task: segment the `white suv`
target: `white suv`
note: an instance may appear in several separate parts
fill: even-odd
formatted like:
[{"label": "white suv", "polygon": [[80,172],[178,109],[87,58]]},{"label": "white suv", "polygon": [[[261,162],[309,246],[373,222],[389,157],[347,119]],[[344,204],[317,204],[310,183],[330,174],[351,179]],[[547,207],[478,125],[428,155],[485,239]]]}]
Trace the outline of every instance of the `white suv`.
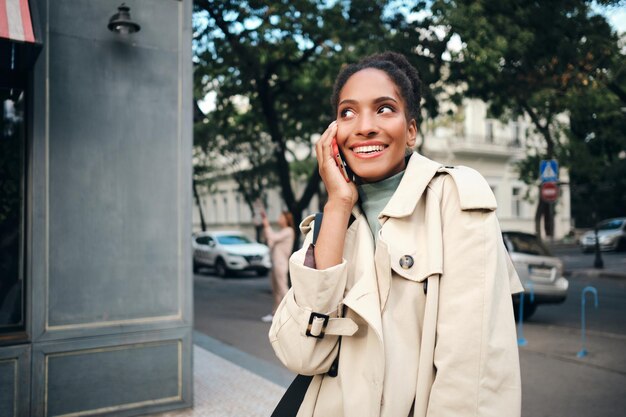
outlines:
[{"label": "white suv", "polygon": [[270,252],[267,246],[251,240],[244,234],[238,231],[216,231],[214,232],[201,232],[193,235],[193,269],[194,273],[198,272],[199,268],[203,266],[212,267],[218,276],[225,277],[236,271],[253,270],[259,275],[265,275],[271,267]]}]

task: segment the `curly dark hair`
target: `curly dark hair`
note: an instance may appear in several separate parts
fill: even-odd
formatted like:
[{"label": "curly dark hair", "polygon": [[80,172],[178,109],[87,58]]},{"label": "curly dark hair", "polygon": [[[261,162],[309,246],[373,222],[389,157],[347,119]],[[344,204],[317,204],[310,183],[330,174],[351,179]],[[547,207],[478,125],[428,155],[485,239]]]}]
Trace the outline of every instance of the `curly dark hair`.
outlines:
[{"label": "curly dark hair", "polygon": [[331,104],[334,112],[336,115],[341,90],[350,77],[361,70],[369,68],[377,69],[385,72],[397,86],[405,103],[407,120],[415,120],[419,125],[419,115],[421,96],[421,82],[418,71],[411,65],[404,55],[394,52],[388,51],[386,52],[374,54],[363,58],[356,63],[351,64],[342,69],[339,73],[335,81],[333,91],[331,98]]}]

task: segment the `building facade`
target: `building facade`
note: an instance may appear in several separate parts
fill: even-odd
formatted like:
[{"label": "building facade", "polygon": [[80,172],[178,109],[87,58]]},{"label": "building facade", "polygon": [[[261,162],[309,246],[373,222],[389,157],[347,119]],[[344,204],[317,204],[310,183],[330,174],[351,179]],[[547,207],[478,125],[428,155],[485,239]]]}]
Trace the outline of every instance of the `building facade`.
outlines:
[{"label": "building facade", "polygon": [[[462,106],[453,111],[452,116],[435,121],[425,135],[423,151],[426,156],[446,164],[470,166],[480,172],[485,178],[491,187],[498,203],[497,213],[502,229],[512,231],[535,232],[535,210],[539,196],[538,187],[529,186],[520,179],[516,164],[526,157],[527,152],[532,152],[543,145],[542,139],[535,134],[531,121],[522,117],[504,122],[488,117],[487,104],[477,99],[465,99]],[[554,207],[555,217],[554,239],[561,239],[572,230],[569,181],[568,170],[559,169],[560,195]],[[539,165],[536,172],[539,179]]]},{"label": "building facade", "polygon": [[[190,244],[192,120],[191,0],[125,0],[135,27],[123,25],[119,0],[0,0],[9,13],[9,32],[0,32],[2,127],[0,131],[0,269],[0,415],[25,417],[103,415],[128,416],[192,406],[192,284]],[[35,40],[41,50],[33,61],[22,66],[24,40],[17,37],[14,25],[30,16]]]}]

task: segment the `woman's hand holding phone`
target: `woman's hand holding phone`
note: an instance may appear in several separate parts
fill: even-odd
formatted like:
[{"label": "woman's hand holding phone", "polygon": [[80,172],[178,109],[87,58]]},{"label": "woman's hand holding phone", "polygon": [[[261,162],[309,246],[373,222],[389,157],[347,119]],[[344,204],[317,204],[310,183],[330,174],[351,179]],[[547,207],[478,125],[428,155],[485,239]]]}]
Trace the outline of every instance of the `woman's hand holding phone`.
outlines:
[{"label": "woman's hand holding phone", "polygon": [[325,185],[328,195],[328,199],[324,207],[324,217],[314,250],[315,262],[317,269],[325,269],[342,263],[345,237],[352,209],[358,198],[358,191],[353,181],[347,182],[335,158],[339,153],[339,149],[333,150],[333,141],[336,145],[337,122],[333,121],[329,126],[316,144],[316,153],[320,175]]},{"label": "woman's hand holding phone", "polygon": [[350,182],[351,176],[348,171],[348,167],[342,156],[337,143],[336,138],[333,138],[331,143],[333,155],[337,166],[338,166],[346,182]]},{"label": "woman's hand holding phone", "polygon": [[343,202],[349,205],[350,209],[356,202],[358,198],[358,193],[355,185],[350,180],[350,175],[347,171],[347,167],[342,159],[336,142],[337,126],[337,122],[333,121],[329,126],[316,144],[316,151],[320,175],[327,189],[329,201]]}]

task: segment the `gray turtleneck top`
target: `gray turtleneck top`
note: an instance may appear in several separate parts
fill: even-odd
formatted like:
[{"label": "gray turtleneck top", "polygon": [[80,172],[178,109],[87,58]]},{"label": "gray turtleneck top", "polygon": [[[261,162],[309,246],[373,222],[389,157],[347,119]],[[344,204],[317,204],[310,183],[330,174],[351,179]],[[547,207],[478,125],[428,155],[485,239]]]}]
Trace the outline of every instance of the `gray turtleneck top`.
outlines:
[{"label": "gray turtleneck top", "polygon": [[360,205],[366,217],[375,242],[377,241],[378,233],[381,229],[381,225],[377,217],[382,211],[396,190],[401,181],[405,171],[404,170],[394,175],[375,183],[365,183],[358,186],[358,190],[360,201]]}]

